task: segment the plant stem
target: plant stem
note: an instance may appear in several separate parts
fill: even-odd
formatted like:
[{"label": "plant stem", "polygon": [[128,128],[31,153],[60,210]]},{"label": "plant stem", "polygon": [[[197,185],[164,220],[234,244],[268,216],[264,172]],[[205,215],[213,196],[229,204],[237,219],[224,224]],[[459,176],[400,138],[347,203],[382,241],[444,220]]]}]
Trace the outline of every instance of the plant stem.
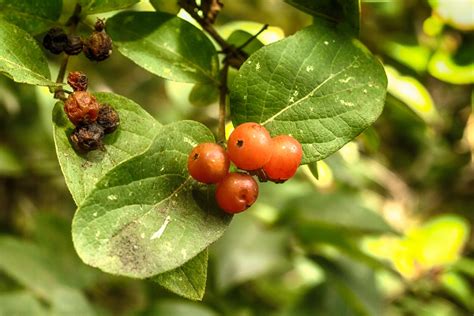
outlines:
[{"label": "plant stem", "polygon": [[[66,54],[64,57],[60,67],[56,81],[56,83],[63,83],[69,59],[69,55]],[[64,101],[67,99],[65,95],[65,93],[62,86],[60,86],[55,89],[54,94],[54,98],[57,99]]]},{"label": "plant stem", "polygon": [[261,30],[238,47],[230,44],[223,38],[218,33],[213,26],[211,22],[203,17],[198,13],[200,9],[195,0],[178,0],[179,6],[185,10],[193,19],[197,21],[204,31],[212,37],[222,49],[222,53],[226,55],[223,61],[223,65],[221,73],[221,77],[219,87],[220,94],[219,95],[219,111],[218,134],[218,142],[225,143],[226,102],[228,92],[227,81],[229,66],[239,69],[248,56],[242,49],[247,45],[266,29],[267,29],[268,25],[264,25]]},{"label": "plant stem", "polygon": [[225,133],[226,111],[226,99],[228,91],[227,81],[229,65],[224,59],[224,63],[221,75],[221,81],[219,89],[220,90],[219,105],[219,113],[218,134],[218,142],[225,143]]}]

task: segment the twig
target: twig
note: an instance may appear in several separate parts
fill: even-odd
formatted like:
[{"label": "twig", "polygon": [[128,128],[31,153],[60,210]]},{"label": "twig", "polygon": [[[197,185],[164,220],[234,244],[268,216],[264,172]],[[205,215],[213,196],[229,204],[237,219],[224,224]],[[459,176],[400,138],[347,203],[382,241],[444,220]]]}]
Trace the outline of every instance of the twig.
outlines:
[{"label": "twig", "polygon": [[[56,81],[56,83],[63,83],[69,59],[69,55],[66,54],[61,64]],[[66,99],[65,93],[62,86],[60,86],[55,89],[54,94],[54,98],[60,100],[65,101]]]},{"label": "twig", "polygon": [[237,46],[237,50],[240,50],[244,48],[254,40],[263,32],[267,29],[269,25],[267,24],[265,24],[260,30],[241,45],[238,48]]},{"label": "twig", "polygon": [[219,89],[220,90],[219,105],[219,114],[218,137],[218,141],[223,143],[225,140],[225,132],[226,110],[226,99],[228,91],[227,82],[229,64],[225,59],[221,75],[221,81]]},{"label": "twig", "polygon": [[248,56],[242,49],[252,41],[268,27],[266,23],[261,30],[238,47],[230,44],[217,33],[210,20],[199,14],[200,9],[195,0],[178,0],[178,5],[186,11],[193,19],[197,21],[204,31],[212,37],[222,49],[222,53],[226,55],[223,60],[223,64],[219,88],[220,93],[219,98],[219,112],[218,135],[218,142],[225,143],[226,101],[228,92],[227,81],[229,66],[239,69]]}]

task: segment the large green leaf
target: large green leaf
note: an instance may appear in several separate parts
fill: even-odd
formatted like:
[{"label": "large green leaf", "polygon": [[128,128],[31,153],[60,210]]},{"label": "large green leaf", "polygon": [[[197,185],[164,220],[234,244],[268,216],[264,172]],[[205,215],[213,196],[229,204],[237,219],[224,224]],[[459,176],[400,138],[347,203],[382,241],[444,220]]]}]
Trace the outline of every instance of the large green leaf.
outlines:
[{"label": "large green leaf", "polygon": [[130,6],[139,2],[141,0],[79,0],[78,2],[82,8],[82,12],[88,14],[93,14],[112,11],[122,9]]},{"label": "large green leaf", "polygon": [[182,316],[186,315],[199,316],[217,316],[218,314],[208,307],[202,304],[193,303],[184,301],[176,300],[164,299],[166,300],[161,300],[152,307],[149,312],[144,314],[147,316],[154,316],[158,315],[169,316]]},{"label": "large green leaf", "polygon": [[222,235],[231,218],[217,208],[211,186],[199,184],[190,178],[187,169],[187,155],[197,143],[215,141],[212,134],[204,125],[191,121],[183,121],[162,127],[159,131],[153,143],[146,152],[119,165],[101,179],[76,212],[72,227],[73,239],[76,250],[84,262],[106,272],[139,278],[147,278],[177,268],[194,257]]},{"label": "large green leaf", "polygon": [[323,23],[306,28],[283,40],[264,47],[252,55],[241,68],[232,86],[230,97],[232,117],[234,125],[248,121],[259,122],[267,127],[272,135],[290,134],[302,143],[304,154],[302,163],[307,163],[323,159],[336,151],[359,134],[377,119],[383,108],[387,82],[382,65],[367,50],[361,43]]},{"label": "large green leaf", "polygon": [[60,17],[62,9],[62,0],[56,0],[41,1],[33,0],[24,0],[20,1],[14,0],[0,0],[0,18],[18,26],[30,33],[37,34],[44,32],[53,26]]},{"label": "large green leaf", "polygon": [[152,280],[158,283],[167,289],[179,295],[192,300],[201,300],[205,292],[207,276],[208,255],[208,251],[207,249],[183,265],[171,271],[155,276]]},{"label": "large green leaf", "polygon": [[316,1],[312,0],[284,0],[289,4],[301,10],[318,18],[322,18],[326,20],[348,25],[356,34],[359,32],[360,24],[360,0],[320,0]]},{"label": "large green leaf", "polygon": [[313,258],[319,265],[324,268],[326,278],[326,282],[305,293],[298,303],[281,315],[284,316],[313,316],[316,309],[321,315],[369,316],[375,316],[382,315],[383,300],[377,289],[374,272],[371,268],[365,266],[356,261],[351,260],[347,260],[342,257],[338,262],[331,262],[323,258]]},{"label": "large green leaf", "polygon": [[0,295],[0,315],[15,315],[22,316],[20,315],[39,316],[46,316],[47,314],[45,309],[37,299],[30,293],[25,291],[19,292],[11,292],[5,293]]},{"label": "large green leaf", "polygon": [[11,78],[16,82],[47,86],[56,84],[50,80],[50,73],[47,61],[43,53],[35,39],[25,31],[14,25],[0,19],[0,72]]},{"label": "large green leaf", "polygon": [[199,82],[204,83],[216,82],[216,78],[218,71],[217,53],[213,45],[203,32],[184,20],[170,14],[159,12],[122,12],[107,21],[107,29],[121,53],[143,68],[159,76],[170,80],[195,83]]},{"label": "large green leaf", "polygon": [[288,235],[284,230],[269,229],[263,225],[250,213],[246,213],[238,216],[234,221],[232,225],[221,239],[213,245],[211,249],[215,259],[215,267],[216,271],[215,275],[217,287],[221,290],[226,290],[234,286],[276,271],[280,270],[288,264],[285,248]]},{"label": "large green leaf", "polygon": [[379,214],[365,206],[362,199],[357,195],[347,192],[339,193],[323,193],[317,194],[313,193],[290,201],[286,207],[286,212],[287,220],[293,221],[302,227],[310,227],[316,225],[334,227],[348,231],[382,233],[389,233],[394,231]]},{"label": "large green leaf", "polygon": [[41,297],[49,301],[54,300],[55,291],[65,288],[72,288],[76,287],[78,279],[75,275],[68,271],[69,267],[65,267],[59,264],[54,255],[62,255],[62,253],[55,253],[30,242],[24,241],[6,236],[0,236],[0,270],[22,285],[29,289]]},{"label": "large green leaf", "polygon": [[53,111],[54,133],[57,155],[68,187],[77,205],[81,203],[88,193],[93,189],[95,184],[108,171],[118,164],[143,152],[151,143],[158,129],[160,124],[147,113],[137,104],[132,101],[121,96],[110,93],[94,93],[100,103],[108,103],[118,111],[121,120],[119,128],[113,133],[104,137],[105,151],[98,150],[83,154],[78,154],[73,148],[69,140],[69,136],[74,128],[65,115],[62,102],[58,102]]}]

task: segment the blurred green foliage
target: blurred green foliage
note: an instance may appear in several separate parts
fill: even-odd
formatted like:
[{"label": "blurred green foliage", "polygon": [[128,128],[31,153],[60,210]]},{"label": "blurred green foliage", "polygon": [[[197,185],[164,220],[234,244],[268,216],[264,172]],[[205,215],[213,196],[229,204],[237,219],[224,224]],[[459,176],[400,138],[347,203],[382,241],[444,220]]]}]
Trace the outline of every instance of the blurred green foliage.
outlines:
[{"label": "blurred green foliage", "polygon": [[[70,235],[70,225],[75,206],[64,182],[54,150],[51,117],[54,102],[48,90],[14,83],[6,77],[0,77],[0,315],[243,315],[292,315],[435,315],[443,316],[470,315],[474,310],[474,241],[472,225],[474,221],[474,124],[472,88],[474,72],[473,1],[423,1],[400,0],[379,2],[369,1],[361,3],[360,39],[384,62],[389,80],[389,91],[384,112],[376,124],[335,154],[309,168],[301,168],[296,177],[283,185],[262,184],[260,200],[247,213],[237,216],[223,238],[211,246],[206,294],[202,302],[190,302],[170,293],[155,283],[111,276],[84,265],[74,251]],[[167,82],[145,71],[115,51],[112,59],[100,64],[91,64],[83,57],[72,58],[69,69],[88,73],[92,91],[114,91],[137,102],[162,124],[186,118],[198,120],[212,127],[217,125],[216,94],[205,86]],[[260,29],[262,22],[273,26],[259,37],[261,44],[267,44],[312,23],[312,17],[279,0],[227,1],[218,19],[219,31],[237,43]],[[164,1],[150,1],[154,6],[174,13],[176,9]],[[138,10],[153,10],[146,0],[133,7]],[[63,18],[69,16],[73,6],[65,0]],[[52,66],[61,62],[54,56],[49,56]],[[91,26],[81,25],[79,31],[83,32]]]}]

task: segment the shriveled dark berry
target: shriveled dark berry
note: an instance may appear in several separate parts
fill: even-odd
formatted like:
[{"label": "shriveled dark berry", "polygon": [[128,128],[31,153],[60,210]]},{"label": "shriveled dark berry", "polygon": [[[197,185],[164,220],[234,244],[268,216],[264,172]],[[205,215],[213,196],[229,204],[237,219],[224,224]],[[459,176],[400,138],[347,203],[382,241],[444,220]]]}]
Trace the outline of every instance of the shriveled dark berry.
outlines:
[{"label": "shriveled dark berry", "polygon": [[63,29],[55,27],[56,28],[51,28],[47,33],[43,39],[43,46],[52,53],[55,54],[59,54],[63,52],[68,41],[68,37],[66,33],[65,33]]},{"label": "shriveled dark berry", "polygon": [[96,32],[95,30],[85,42],[83,51],[87,58],[93,61],[102,61],[106,59],[111,55],[112,51],[112,40],[108,34],[104,31]]},{"label": "shriveled dark berry", "polygon": [[69,55],[77,55],[82,52],[83,48],[83,42],[80,36],[76,35],[69,35],[67,41],[67,43],[64,48],[64,52]]},{"label": "shriveled dark berry", "polygon": [[114,108],[107,104],[103,104],[100,108],[97,120],[97,123],[103,127],[104,129],[105,134],[108,134],[114,132],[117,128],[119,126],[120,122],[119,114],[118,113]]},{"label": "shriveled dark berry", "polygon": [[95,31],[100,32],[104,30],[105,28],[105,20],[103,19],[97,19],[97,20],[94,27],[95,29]]},{"label": "shriveled dark berry", "polygon": [[74,91],[86,91],[88,87],[88,80],[87,76],[83,73],[79,71],[73,71],[75,72],[70,72],[67,78],[67,81]]},{"label": "shriveled dark berry", "polygon": [[95,122],[97,120],[99,109],[99,104],[97,100],[93,95],[88,92],[84,91],[76,91],[69,95],[68,99],[64,102],[64,109],[66,114],[71,122],[76,126],[88,124]]},{"label": "shriveled dark berry", "polygon": [[104,130],[100,125],[96,123],[91,124],[83,125],[76,127],[71,135],[70,134],[70,139],[73,144],[75,149],[81,152],[88,152],[99,148],[103,148],[103,144]]}]

